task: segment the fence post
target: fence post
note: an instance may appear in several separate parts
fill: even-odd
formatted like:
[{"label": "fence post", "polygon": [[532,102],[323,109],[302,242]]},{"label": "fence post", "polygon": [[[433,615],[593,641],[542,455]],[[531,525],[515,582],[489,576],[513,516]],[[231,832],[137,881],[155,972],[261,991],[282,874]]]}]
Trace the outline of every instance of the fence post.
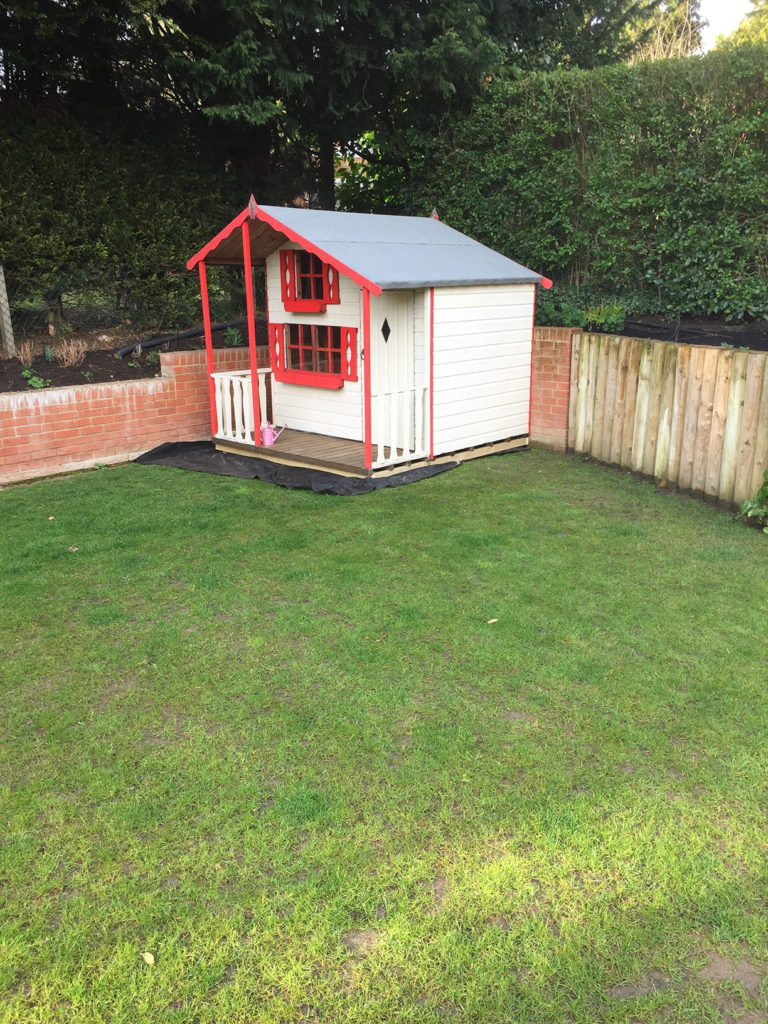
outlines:
[{"label": "fence post", "polygon": [[2,263],[0,263],[0,348],[5,358],[12,358],[16,356],[16,348],[14,340],[11,318],[4,273]]}]

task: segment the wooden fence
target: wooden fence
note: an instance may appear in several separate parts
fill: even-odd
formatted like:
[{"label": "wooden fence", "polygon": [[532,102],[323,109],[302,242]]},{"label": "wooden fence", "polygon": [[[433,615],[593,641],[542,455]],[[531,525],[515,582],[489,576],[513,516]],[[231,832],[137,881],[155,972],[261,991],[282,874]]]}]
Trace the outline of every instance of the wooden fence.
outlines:
[{"label": "wooden fence", "polygon": [[569,449],[639,472],[664,484],[732,504],[756,494],[768,465],[768,394],[767,353],[659,342],[584,333],[573,338],[569,411]]}]

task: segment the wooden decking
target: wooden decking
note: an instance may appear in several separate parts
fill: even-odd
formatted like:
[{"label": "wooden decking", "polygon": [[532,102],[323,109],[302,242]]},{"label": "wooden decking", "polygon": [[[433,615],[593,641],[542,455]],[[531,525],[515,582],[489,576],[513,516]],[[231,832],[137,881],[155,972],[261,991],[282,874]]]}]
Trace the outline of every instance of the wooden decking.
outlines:
[{"label": "wooden decking", "polygon": [[342,475],[365,477],[371,474],[365,467],[365,450],[362,442],[327,436],[286,428],[272,446],[254,446],[217,438],[213,440],[218,450],[234,452],[290,465],[318,468]]},{"label": "wooden decking", "polygon": [[364,477],[372,475],[385,476],[401,472],[419,465],[436,464],[452,461],[461,462],[493,454],[499,454],[528,446],[529,436],[511,438],[437,457],[433,460],[420,459],[372,471],[365,468],[364,442],[355,441],[286,428],[274,444],[268,447],[251,445],[220,438],[214,438],[215,447],[219,450],[265,459],[287,465],[321,469],[338,475]]}]

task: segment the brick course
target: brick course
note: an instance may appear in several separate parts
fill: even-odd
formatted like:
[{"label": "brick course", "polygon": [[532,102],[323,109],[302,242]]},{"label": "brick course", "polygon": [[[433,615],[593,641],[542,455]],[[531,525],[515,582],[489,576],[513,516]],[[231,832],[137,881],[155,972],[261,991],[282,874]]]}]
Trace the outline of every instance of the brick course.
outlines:
[{"label": "brick course", "polygon": [[568,443],[568,419],[570,388],[570,371],[573,328],[538,327],[534,329],[531,393],[531,441],[550,448],[565,451]]},{"label": "brick course", "polygon": [[[82,385],[47,390],[0,394],[0,485],[51,474],[87,469],[98,463],[106,464],[127,461],[165,441],[197,440],[210,437],[210,415],[205,351],[160,353],[161,377],[146,380]],[[249,369],[248,348],[214,349],[214,371],[233,371]],[[268,365],[268,356],[266,348],[259,350],[259,365]]]}]

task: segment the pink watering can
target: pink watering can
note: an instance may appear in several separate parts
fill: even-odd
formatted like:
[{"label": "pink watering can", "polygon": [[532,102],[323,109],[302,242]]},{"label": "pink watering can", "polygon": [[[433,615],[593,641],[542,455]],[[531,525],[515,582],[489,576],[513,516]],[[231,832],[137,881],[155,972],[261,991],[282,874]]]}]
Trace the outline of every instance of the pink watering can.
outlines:
[{"label": "pink watering can", "polygon": [[275,425],[271,424],[267,421],[261,431],[262,437],[262,446],[272,446],[285,428],[285,426],[281,427],[279,431],[275,432]]}]

